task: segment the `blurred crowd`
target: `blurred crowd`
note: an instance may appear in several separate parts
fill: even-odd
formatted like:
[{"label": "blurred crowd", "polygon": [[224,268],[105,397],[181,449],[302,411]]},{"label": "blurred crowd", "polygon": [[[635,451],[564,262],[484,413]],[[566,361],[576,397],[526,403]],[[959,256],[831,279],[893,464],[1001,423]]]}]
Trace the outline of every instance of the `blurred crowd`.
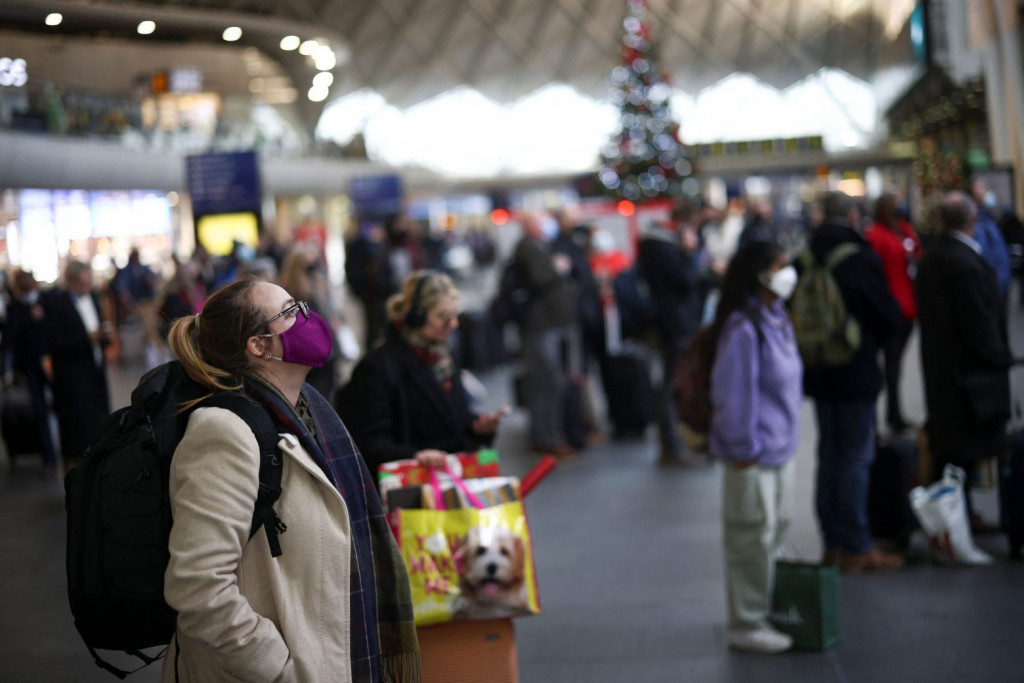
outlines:
[{"label": "blurred crowd", "polygon": [[[928,197],[915,224],[903,197],[887,192],[868,204],[839,192],[828,193],[796,215],[777,211],[769,200],[732,197],[725,208],[683,198],[641,228],[632,245],[619,242],[605,229],[580,222],[577,208],[521,213],[519,239],[503,261],[491,230],[435,235],[407,217],[359,221],[345,247],[345,281],[366,319],[353,327],[342,312],[340,287],[330,284],[322,246],[308,243],[279,244],[266,235],[256,249],[237,242],[229,254],[215,258],[200,248],[188,259],[174,259],[171,276],[163,280],[133,252],[108,280],[97,283],[88,264],[68,261],[56,286],[44,289],[31,273],[16,269],[8,275],[2,299],[3,435],[10,456],[41,452],[47,473],[74,466],[111,407],[106,363],[125,357],[133,329],[147,368],[170,359],[165,340],[172,321],[201,312],[208,296],[247,275],[275,284],[323,318],[333,333],[333,349],[323,366],[311,368],[305,380],[332,402],[371,467],[404,457],[439,467],[450,454],[490,446],[509,407],[483,414],[474,410],[479,382],[465,370],[485,370],[518,356],[513,375],[515,401],[527,410],[530,449],[571,467],[589,446],[609,439],[641,439],[649,425],[656,425],[659,466],[694,466],[722,460],[730,643],[740,649],[777,653],[792,644],[768,624],[773,561],[785,535],[801,402],[811,398],[818,430],[815,506],[824,546],[822,562],[852,573],[899,569],[908,526],[902,525],[895,544],[878,544],[868,512],[872,464],[886,439],[929,443],[931,465],[919,483],[939,479],[946,464],[966,470],[967,508],[975,531],[992,530],[971,504],[969,492],[980,465],[1003,451],[1009,408],[1008,292],[1015,272],[1024,281],[1024,228],[1012,210],[1000,211],[989,190],[979,181],[967,192]],[[919,329],[927,423],[911,425],[899,397],[907,341]],[[476,270],[492,273],[498,286],[485,311],[464,311],[458,284]],[[837,326],[818,346],[808,346],[808,315]],[[879,398],[885,393],[884,427],[875,424]],[[814,287],[828,291],[815,301]]]},{"label": "blurred crowd", "polygon": [[[237,241],[229,255],[215,258],[200,246],[189,259],[173,259],[171,275],[165,279],[141,261],[139,251],[133,248],[127,260],[108,280],[98,282],[90,265],[72,260],[64,265],[60,282],[46,288],[28,272],[16,268],[7,279],[2,301],[2,345],[4,393],[3,434],[12,458],[23,452],[42,452],[47,472],[55,470],[60,452],[66,469],[76,464],[96,428],[111,411],[106,364],[122,360],[154,367],[170,358],[166,343],[168,330],[174,319],[200,312],[209,294],[246,275],[277,283],[316,308],[343,340],[350,336],[329,286],[320,249],[300,243],[284,248],[267,239],[255,250]],[[310,374],[309,381],[328,397],[337,385],[342,344],[338,344],[328,364]],[[50,427],[50,409],[56,417],[58,440],[55,444]]]},{"label": "blurred crowd", "polygon": [[[611,436],[641,435],[648,421],[656,422],[661,466],[698,465],[712,458],[723,462],[723,520],[730,647],[764,653],[784,652],[794,641],[770,623],[775,561],[783,544],[793,498],[792,461],[799,439],[799,418],[804,397],[812,400],[818,435],[814,504],[824,547],[821,563],[851,573],[898,570],[916,521],[909,502],[911,486],[949,480],[948,466],[961,470],[965,526],[980,534],[1000,529],[977,512],[970,493],[983,464],[1017,458],[1017,442],[1007,438],[1012,357],[1007,328],[1008,294],[1013,272],[1021,273],[1022,225],[1012,210],[1001,211],[985,184],[975,181],[970,190],[928,197],[917,226],[912,225],[904,198],[886,192],[869,205],[839,192],[829,192],[794,219],[778,221],[769,201],[732,201],[725,212],[699,202],[677,201],[669,216],[642,227],[633,264],[609,246],[601,231],[576,223],[571,212],[557,212],[558,234],[547,236],[540,215],[523,215],[523,235],[506,267],[494,309],[518,325],[522,347],[522,401],[529,413],[531,447],[571,464],[587,445]],[[901,404],[900,385],[905,352],[914,327],[919,328],[926,414],[925,425],[910,424]],[[992,559],[972,548],[943,558],[981,565]],[[1019,491],[1007,489],[1001,496],[1004,515],[1020,506]],[[598,419],[594,394],[602,390],[607,420]],[[885,427],[877,425],[878,401],[885,390]]]}]

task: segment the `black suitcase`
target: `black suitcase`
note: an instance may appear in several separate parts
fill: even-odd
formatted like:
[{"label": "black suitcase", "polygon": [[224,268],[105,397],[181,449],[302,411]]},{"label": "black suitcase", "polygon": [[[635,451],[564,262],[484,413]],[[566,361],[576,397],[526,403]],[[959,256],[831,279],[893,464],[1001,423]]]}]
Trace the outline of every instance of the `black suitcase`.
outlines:
[{"label": "black suitcase", "polygon": [[999,494],[1000,526],[1008,537],[1010,557],[1016,559],[1021,557],[1024,544],[1024,431],[1014,431],[1008,438],[1009,446],[1006,454],[1000,459],[999,474]]},{"label": "black suitcase", "polygon": [[914,441],[898,437],[887,437],[877,439],[875,457],[870,470],[868,509],[870,527],[874,537],[894,544],[901,549],[906,549],[910,537],[918,524],[909,501],[909,493],[916,483],[917,473],[917,447]]},{"label": "black suitcase", "polygon": [[609,354],[602,366],[602,383],[607,401],[608,415],[616,437],[640,437],[653,417],[654,394],[648,362],[642,351],[625,344],[618,354]]},{"label": "black suitcase", "polygon": [[491,316],[485,311],[467,311],[459,315],[458,353],[462,367],[470,370],[485,371],[506,360],[504,349],[504,342]]},{"label": "black suitcase", "polygon": [[526,384],[525,375],[521,372],[515,372],[512,377],[512,399],[514,406],[522,408],[528,408],[527,401]]},{"label": "black suitcase", "polygon": [[566,390],[564,418],[564,428],[567,443],[575,449],[579,450],[584,448],[586,444],[587,434],[586,414],[585,409],[584,385],[585,377],[579,376],[570,379]]},{"label": "black suitcase", "polygon": [[23,455],[43,454],[30,396],[27,386],[16,385],[4,388],[0,408],[0,428],[11,467],[16,457]]},{"label": "black suitcase", "polygon": [[[566,388],[563,407],[563,425],[567,443],[575,449],[582,449],[586,444],[587,433],[583,379],[570,379]],[[516,373],[512,377],[514,403],[519,407],[528,408],[526,388],[526,380],[524,374]]]}]

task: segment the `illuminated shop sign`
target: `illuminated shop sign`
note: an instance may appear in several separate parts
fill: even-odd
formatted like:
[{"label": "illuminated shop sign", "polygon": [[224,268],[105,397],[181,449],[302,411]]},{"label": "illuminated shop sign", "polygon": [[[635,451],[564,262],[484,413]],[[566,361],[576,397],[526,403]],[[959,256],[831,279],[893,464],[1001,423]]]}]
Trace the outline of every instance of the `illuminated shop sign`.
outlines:
[{"label": "illuminated shop sign", "polygon": [[0,86],[21,87],[25,85],[28,79],[27,66],[25,59],[1,57],[0,60]]},{"label": "illuminated shop sign", "polygon": [[175,93],[198,93],[202,91],[203,83],[202,72],[195,68],[176,68],[170,71],[170,92]]}]

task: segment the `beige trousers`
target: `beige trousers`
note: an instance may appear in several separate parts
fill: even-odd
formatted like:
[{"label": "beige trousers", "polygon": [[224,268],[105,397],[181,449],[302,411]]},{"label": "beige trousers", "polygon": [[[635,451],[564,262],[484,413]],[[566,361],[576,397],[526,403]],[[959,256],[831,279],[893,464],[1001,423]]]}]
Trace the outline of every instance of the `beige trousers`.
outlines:
[{"label": "beige trousers", "polygon": [[725,463],[723,479],[723,530],[728,606],[728,625],[730,629],[752,629],[767,625],[767,618],[771,610],[774,581],[775,558],[779,555],[791,514],[794,463],[792,459],[779,468],[753,466],[742,470]]}]

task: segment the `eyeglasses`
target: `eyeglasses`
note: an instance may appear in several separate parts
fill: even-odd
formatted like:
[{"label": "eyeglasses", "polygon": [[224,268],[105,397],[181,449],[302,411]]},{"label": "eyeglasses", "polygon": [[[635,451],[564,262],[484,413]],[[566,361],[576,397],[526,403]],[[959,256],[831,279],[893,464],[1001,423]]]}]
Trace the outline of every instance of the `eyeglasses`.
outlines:
[{"label": "eyeglasses", "polygon": [[264,322],[264,325],[269,325],[276,320],[282,317],[290,314],[297,310],[302,313],[303,317],[308,320],[309,316],[310,310],[308,303],[303,301],[298,301],[289,306],[279,313],[270,318]]},{"label": "eyeglasses", "polygon": [[456,310],[454,311],[434,311],[429,314],[435,318],[442,324],[448,325],[456,321],[461,311]]}]

